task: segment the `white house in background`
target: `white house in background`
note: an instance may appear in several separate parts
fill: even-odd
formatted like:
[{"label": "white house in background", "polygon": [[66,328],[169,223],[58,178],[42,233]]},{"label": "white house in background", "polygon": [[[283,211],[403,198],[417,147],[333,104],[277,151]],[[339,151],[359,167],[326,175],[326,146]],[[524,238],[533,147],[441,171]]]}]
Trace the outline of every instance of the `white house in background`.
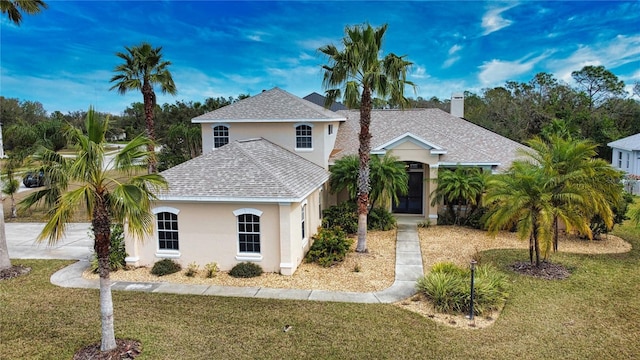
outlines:
[{"label": "white house in background", "polygon": [[640,193],[640,133],[608,143],[607,145],[612,148],[612,158],[611,163],[614,168],[624,171],[629,175],[626,180],[625,189],[634,194]]},{"label": "white house in background", "polygon": [[[278,88],[270,90],[194,118],[191,122],[202,125],[203,155],[161,173],[169,183],[169,190],[161,194],[153,209],[157,217],[153,236],[139,242],[126,238],[127,262],[132,265],[150,265],[163,258],[172,258],[184,265],[195,262],[201,266],[215,261],[224,272],[243,260],[257,262],[265,271],[293,275],[311,244],[311,239],[321,222],[322,210],[345,199],[344,194],[332,194],[327,187],[330,166],[344,156],[358,153],[359,111],[341,110],[333,112],[313,103],[319,97],[313,96],[307,101]],[[489,172],[507,168],[516,157],[516,151],[521,145],[462,119],[463,98],[455,95],[451,106],[459,112],[457,117],[438,109],[376,110],[372,112],[371,134],[372,155],[381,156],[389,152],[405,163],[409,178],[409,194],[400,197],[400,204],[389,209],[395,213],[420,216],[435,222],[438,216],[438,206],[432,206],[430,196],[436,184],[428,180],[437,178],[439,169],[458,165],[483,168]]]}]

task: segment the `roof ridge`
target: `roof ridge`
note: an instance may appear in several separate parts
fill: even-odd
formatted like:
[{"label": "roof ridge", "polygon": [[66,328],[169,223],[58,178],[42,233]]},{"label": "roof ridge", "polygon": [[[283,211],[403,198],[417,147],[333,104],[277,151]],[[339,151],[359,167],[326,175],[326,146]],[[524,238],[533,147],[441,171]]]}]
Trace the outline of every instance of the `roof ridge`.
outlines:
[{"label": "roof ridge", "polygon": [[[236,147],[245,155],[249,157],[254,164],[257,164],[258,167],[268,173],[275,181],[286,189],[289,193],[295,194],[296,190],[291,187],[280,179],[280,177],[273,173],[271,169],[260,162],[255,160],[253,156],[246,150],[241,146]],[[260,137],[251,140],[258,141],[264,141],[272,145],[279,146],[264,138]],[[237,141],[235,143],[239,145],[240,141]],[[289,151],[283,148],[282,149]],[[244,141],[247,142],[249,141]]]}]

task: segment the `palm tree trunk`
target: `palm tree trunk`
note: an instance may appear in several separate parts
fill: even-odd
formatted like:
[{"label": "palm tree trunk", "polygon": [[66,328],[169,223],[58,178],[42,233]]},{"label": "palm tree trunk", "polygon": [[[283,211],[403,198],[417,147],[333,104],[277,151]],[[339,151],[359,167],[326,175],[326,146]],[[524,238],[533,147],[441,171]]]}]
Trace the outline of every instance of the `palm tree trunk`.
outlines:
[{"label": "palm tree trunk", "polygon": [[370,159],[370,144],[371,136],[370,132],[371,112],[372,103],[371,102],[371,90],[365,86],[363,90],[360,111],[359,157],[358,188],[358,239],[356,249],[357,252],[367,252],[366,242],[367,230],[367,218],[370,187],[370,169],[369,165]]},{"label": "palm tree trunk", "polygon": [[[146,78],[145,80],[142,89],[145,117],[146,135],[154,143],[156,139],[155,136],[154,113],[155,103],[155,94],[152,87]],[[148,174],[157,173],[157,163],[155,155],[155,148],[153,143],[146,146],[150,156],[148,160]]]},{"label": "palm tree trunk", "polygon": [[539,244],[538,233],[539,229],[535,220],[533,223],[533,236],[535,252],[535,257],[536,267],[540,267],[540,253]]},{"label": "palm tree trunk", "polygon": [[17,211],[15,199],[14,195],[12,193],[11,198],[11,217],[13,218],[17,218]]},{"label": "palm tree trunk", "polygon": [[534,249],[534,245],[533,234],[531,234],[529,240],[529,252],[530,264],[533,264]]},{"label": "palm tree trunk", "polygon": [[8,269],[12,267],[8,252],[8,248],[6,240],[5,225],[3,207],[2,201],[0,201],[0,270]]},{"label": "palm tree trunk", "polygon": [[108,351],[116,348],[116,344],[114,330],[114,320],[113,303],[111,290],[110,271],[109,257],[110,249],[110,220],[103,200],[97,198],[92,221],[95,240],[94,247],[97,255],[98,261],[100,281],[100,301],[101,323],[101,351]]},{"label": "palm tree trunk", "polygon": [[558,217],[556,216],[554,216],[554,221],[553,225],[554,233],[553,248],[554,252],[557,252],[558,250],[558,231],[559,226]]}]

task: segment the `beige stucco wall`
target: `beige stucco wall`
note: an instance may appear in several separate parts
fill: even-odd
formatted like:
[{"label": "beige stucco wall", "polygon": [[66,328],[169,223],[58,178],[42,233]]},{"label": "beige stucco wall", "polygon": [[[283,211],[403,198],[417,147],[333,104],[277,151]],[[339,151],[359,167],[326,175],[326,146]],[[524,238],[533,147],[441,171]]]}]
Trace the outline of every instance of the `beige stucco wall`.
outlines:
[{"label": "beige stucco wall", "polygon": [[[319,165],[327,169],[329,156],[334,146],[338,126],[338,122],[316,122],[310,123],[302,121],[300,122],[275,122],[253,123],[206,123],[202,124],[202,132],[203,152],[207,152],[213,150],[213,127],[220,125],[225,125],[229,127],[229,142],[233,141],[254,138],[262,137]],[[296,134],[295,127],[302,124],[312,126],[312,149],[296,149]],[[333,134],[328,135],[328,125],[333,123]]]},{"label": "beige stucco wall", "polygon": [[[165,207],[176,209],[178,214],[179,252],[159,251],[155,222],[152,235],[139,242],[127,235],[126,244],[129,264],[140,266],[151,266],[162,258],[172,258],[184,267],[193,262],[201,267],[215,261],[222,271],[228,271],[239,262],[248,261],[256,262],[267,272],[279,272],[285,275],[293,274],[308,250],[311,240],[303,243],[301,227],[301,203],[263,204],[242,204],[192,203],[160,201],[154,204],[154,209]],[[233,211],[246,208],[262,211],[260,218],[261,252],[257,258],[255,254],[240,254],[238,250],[237,219]],[[305,201],[307,208],[306,235],[309,240],[320,224],[318,209],[318,197],[320,192],[316,190]]]}]

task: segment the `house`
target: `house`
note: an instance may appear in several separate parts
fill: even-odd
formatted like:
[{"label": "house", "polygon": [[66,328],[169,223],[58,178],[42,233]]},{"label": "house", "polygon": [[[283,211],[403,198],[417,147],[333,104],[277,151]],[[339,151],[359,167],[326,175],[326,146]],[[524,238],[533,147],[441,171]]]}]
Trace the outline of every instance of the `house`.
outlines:
[{"label": "house", "polygon": [[[172,258],[184,265],[194,262],[201,265],[216,261],[221,270],[228,270],[241,261],[255,261],[266,271],[289,275],[293,274],[311,245],[310,240],[321,223],[321,210],[343,200],[346,194],[333,194],[327,187],[330,166],[344,156],[358,153],[359,111],[343,110],[333,111],[275,88],[192,119],[202,127],[203,155],[161,173],[169,182],[169,189],[161,194],[153,209],[156,219],[154,235],[140,243],[127,238],[127,263],[133,265],[150,265],[162,258]],[[426,180],[437,178],[439,168],[461,165],[479,167],[491,172],[509,167],[521,145],[438,109],[412,109],[408,110],[373,110],[372,115],[372,155],[392,154],[405,163],[409,176],[409,194],[400,198],[399,204],[391,209],[394,213],[415,215],[434,220],[438,218],[438,207],[429,204],[434,183]]]},{"label": "house", "polygon": [[625,189],[632,194],[640,194],[640,133],[608,143],[607,145],[612,148],[612,156],[611,165],[615,168],[625,172],[628,175],[625,181]]}]

